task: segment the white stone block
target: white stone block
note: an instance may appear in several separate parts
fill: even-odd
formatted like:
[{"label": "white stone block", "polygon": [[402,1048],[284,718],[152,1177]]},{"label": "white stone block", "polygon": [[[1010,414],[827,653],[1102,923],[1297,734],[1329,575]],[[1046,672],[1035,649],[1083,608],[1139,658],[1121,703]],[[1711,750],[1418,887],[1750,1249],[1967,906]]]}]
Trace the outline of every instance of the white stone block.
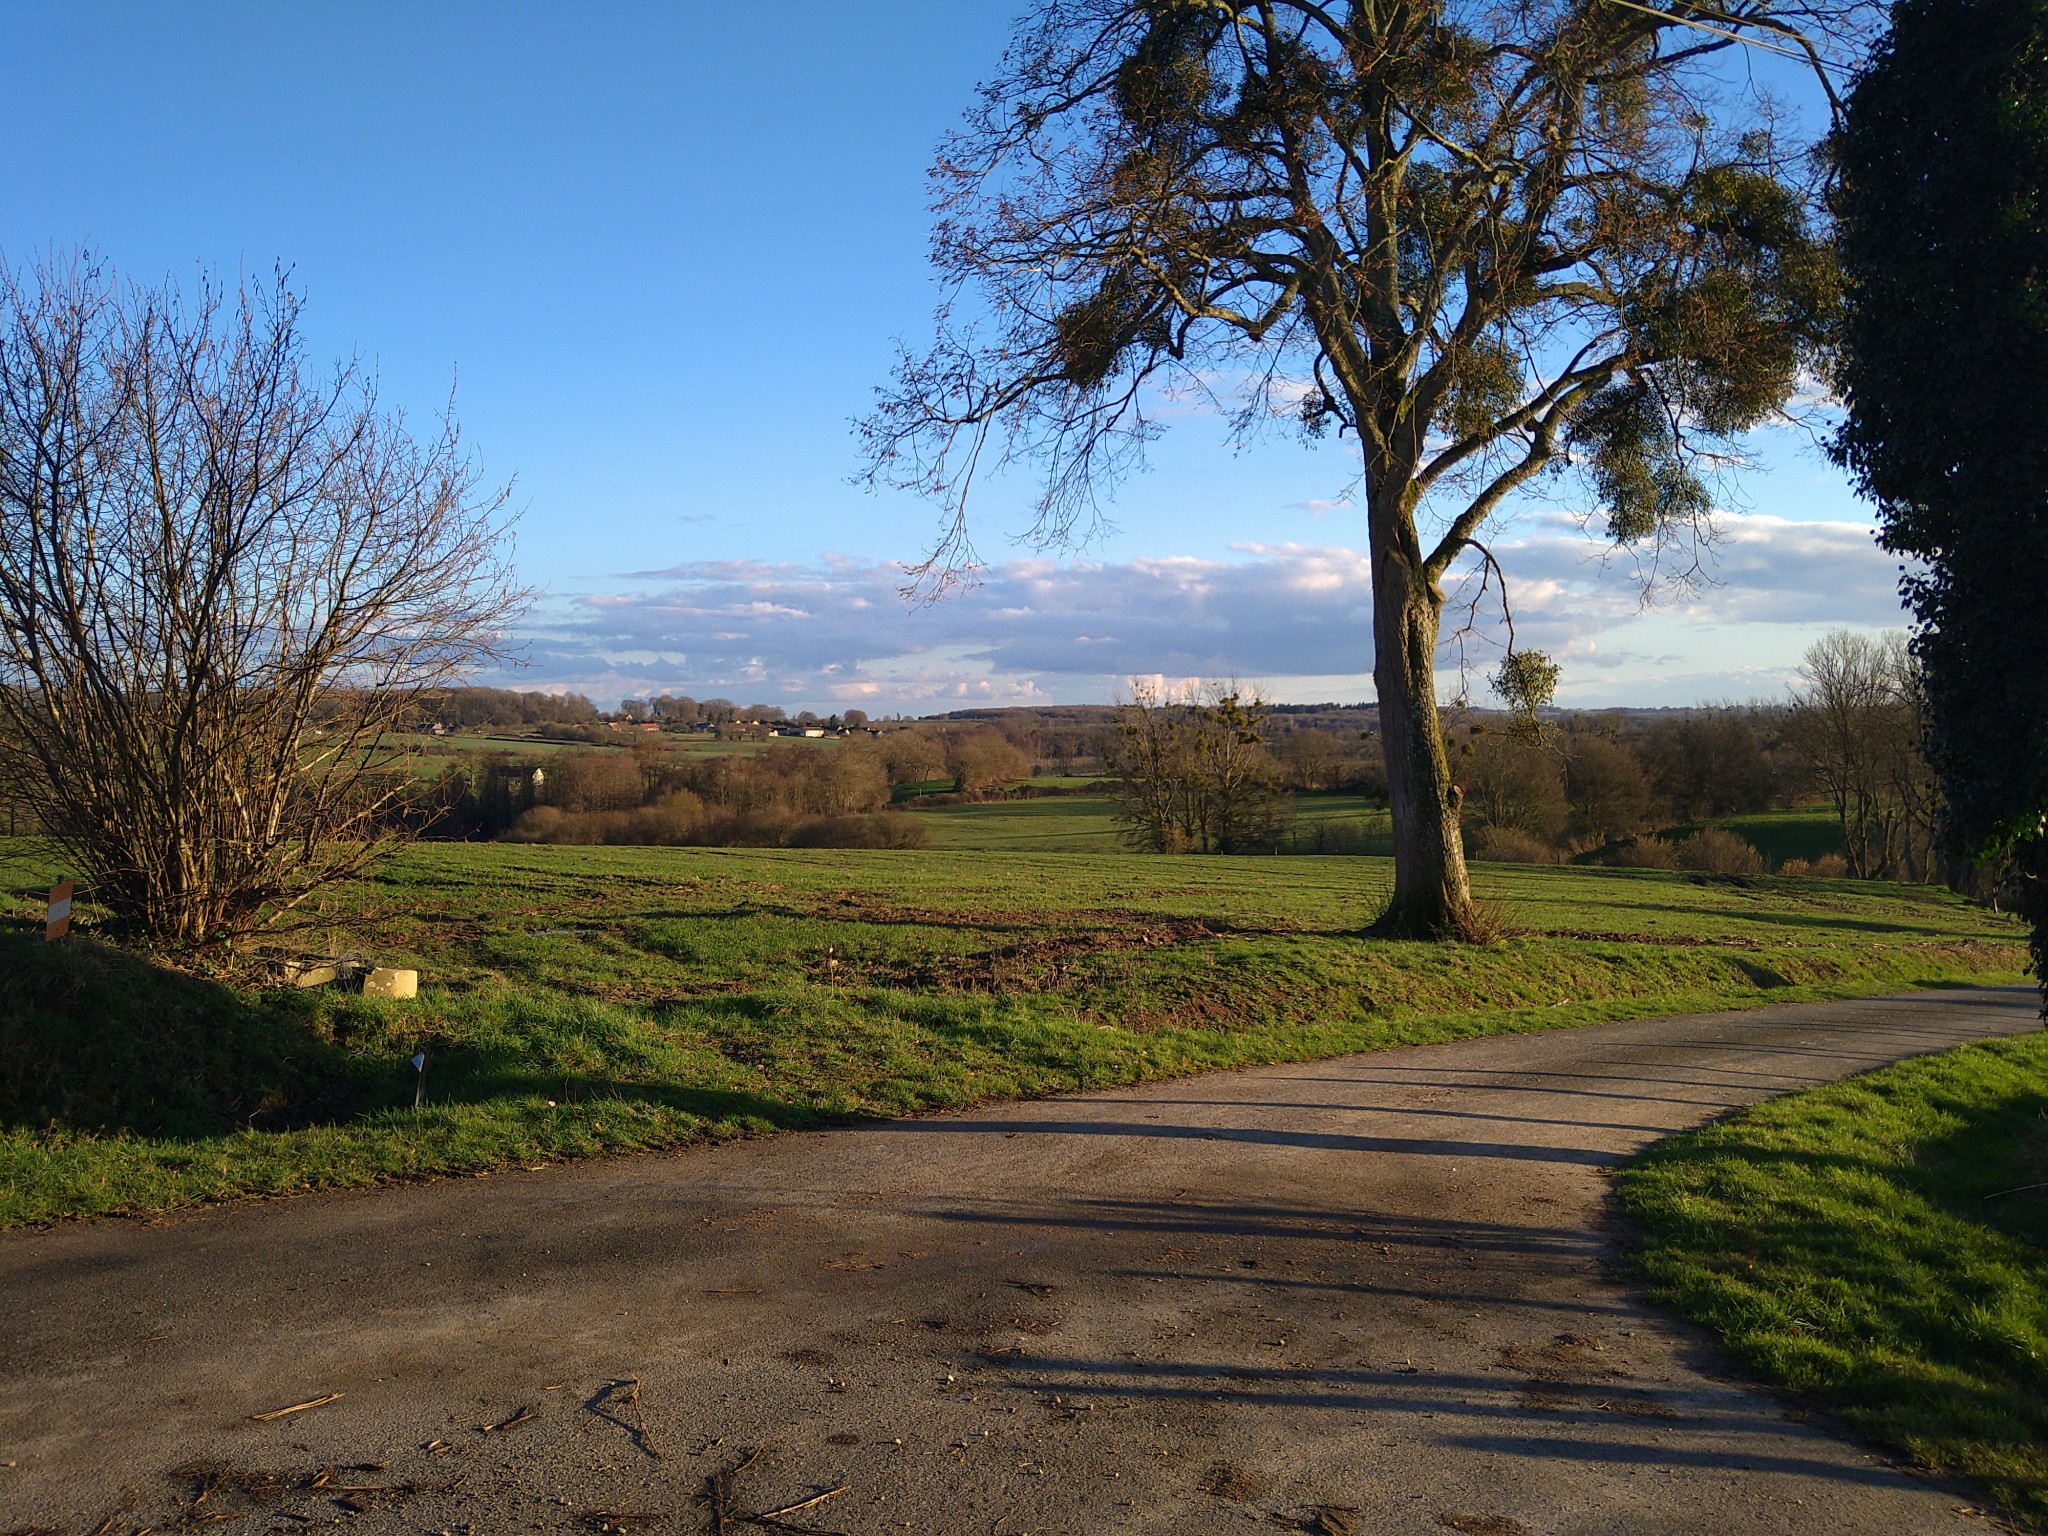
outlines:
[{"label": "white stone block", "polygon": [[369,971],[364,978],[363,991],[365,996],[398,999],[411,999],[417,996],[418,974],[416,969],[379,967]]}]

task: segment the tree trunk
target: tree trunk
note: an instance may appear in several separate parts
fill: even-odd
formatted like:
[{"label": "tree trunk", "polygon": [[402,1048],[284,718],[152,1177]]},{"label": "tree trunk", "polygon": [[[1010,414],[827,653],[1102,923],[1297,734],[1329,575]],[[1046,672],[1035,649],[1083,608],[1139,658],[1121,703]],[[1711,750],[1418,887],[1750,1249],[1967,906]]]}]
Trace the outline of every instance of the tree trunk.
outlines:
[{"label": "tree trunk", "polygon": [[1384,932],[1414,938],[1476,938],[1479,929],[1470,894],[1460,828],[1461,792],[1453,781],[1446,756],[1434,688],[1434,663],[1443,598],[1423,573],[1411,533],[1406,551],[1395,538],[1375,537],[1372,559],[1376,692],[1395,848],[1395,889],[1378,926]]}]

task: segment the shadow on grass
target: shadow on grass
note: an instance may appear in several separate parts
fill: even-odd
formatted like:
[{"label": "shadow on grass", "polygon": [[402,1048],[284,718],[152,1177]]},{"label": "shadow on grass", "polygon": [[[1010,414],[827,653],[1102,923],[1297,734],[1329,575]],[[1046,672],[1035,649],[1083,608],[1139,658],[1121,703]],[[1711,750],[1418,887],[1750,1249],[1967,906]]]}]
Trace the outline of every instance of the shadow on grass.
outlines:
[{"label": "shadow on grass", "polygon": [[2043,1091],[2018,1095],[1993,1105],[1943,1106],[1960,1117],[1958,1128],[1948,1136],[1919,1143],[1912,1166],[1898,1175],[1925,1200],[1962,1221],[1993,1227],[2048,1254],[2048,1086]]},{"label": "shadow on grass", "polygon": [[1678,903],[1602,901],[1603,908],[1666,914],[1695,921],[1716,917],[1749,923],[1812,932],[1926,935],[1925,924],[1851,916],[1832,910],[1801,913],[1776,912],[1746,907],[1738,912],[1712,913]]},{"label": "shadow on grass", "polygon": [[262,1123],[276,1125],[343,1116],[365,1107],[383,1070],[319,1035],[310,1009],[261,1009],[225,986],[77,936],[56,945],[20,933],[0,933],[0,1125],[36,1129],[55,1123],[74,1129],[121,1130],[168,1137],[203,1137]]},{"label": "shadow on grass", "polygon": [[[246,1129],[280,1131],[346,1123],[412,1103],[414,1075],[408,1059],[429,1021],[397,1020],[334,992],[248,994],[82,937],[53,946],[21,933],[0,933],[0,1128],[108,1133],[197,1141]],[[429,1047],[428,1102],[441,1109],[526,1099],[582,1103],[623,1100],[716,1122],[795,1128],[820,1123],[814,1109],[734,1088],[622,1080],[605,1072],[540,1066],[526,1040]],[[735,997],[721,1011],[741,1018],[763,1013],[764,1003]]]}]

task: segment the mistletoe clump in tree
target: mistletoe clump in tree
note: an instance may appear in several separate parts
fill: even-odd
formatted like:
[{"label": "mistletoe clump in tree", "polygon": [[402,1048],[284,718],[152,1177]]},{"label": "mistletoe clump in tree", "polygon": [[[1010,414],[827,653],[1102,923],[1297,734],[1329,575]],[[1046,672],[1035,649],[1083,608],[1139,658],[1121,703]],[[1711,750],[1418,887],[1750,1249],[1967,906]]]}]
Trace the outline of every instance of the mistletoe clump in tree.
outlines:
[{"label": "mistletoe clump in tree", "polygon": [[1915,648],[1923,666],[1928,749],[1946,798],[1946,836],[1959,853],[1981,859],[2012,853],[2022,908],[2032,921],[2036,969],[2048,989],[2048,621],[2048,223],[2048,5],[2036,0],[1905,0],[1893,8],[1894,31],[1854,89],[1834,151],[1840,173],[1839,232],[1847,285],[1839,386],[1848,410],[1837,451],[1881,510],[1884,546],[1917,559],[1903,586],[1918,621]]},{"label": "mistletoe clump in tree", "polygon": [[1461,563],[1492,563],[1482,536],[1506,498],[1554,464],[1574,458],[1591,473],[1610,537],[1659,559],[1703,532],[1712,504],[1697,466],[1785,404],[1825,327],[1835,287],[1792,151],[1771,135],[1769,103],[1728,104],[1726,55],[1748,42],[1796,55],[1846,19],[1847,7],[1754,0],[1670,9],[1602,0],[1039,0],[965,126],[941,150],[934,263],[967,304],[949,304],[930,350],[907,358],[863,430],[874,478],[942,498],[949,523],[923,575],[938,586],[974,563],[964,507],[977,464],[1027,459],[1043,474],[1036,536],[1053,544],[1087,533],[1099,493],[1131,466],[1156,427],[1146,408],[1160,390],[1241,380],[1238,423],[1247,429],[1295,398],[1303,429],[1355,441],[1372,574],[1374,670],[1397,848],[1389,930],[1443,936],[1473,931],[1456,786],[1443,745],[1434,684],[1446,582]]}]

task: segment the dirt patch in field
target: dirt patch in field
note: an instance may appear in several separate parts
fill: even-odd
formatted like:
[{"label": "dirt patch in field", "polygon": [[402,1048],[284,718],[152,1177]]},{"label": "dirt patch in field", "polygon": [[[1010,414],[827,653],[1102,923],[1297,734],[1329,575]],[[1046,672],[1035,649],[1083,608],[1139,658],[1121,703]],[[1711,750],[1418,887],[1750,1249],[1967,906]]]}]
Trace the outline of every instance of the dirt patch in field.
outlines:
[{"label": "dirt patch in field", "polygon": [[974,954],[895,962],[847,962],[844,968],[862,983],[910,989],[976,993],[1051,992],[1063,990],[1076,979],[1074,969],[1079,962],[1107,953],[1151,950],[1202,943],[1221,936],[1217,928],[1198,918],[1158,918],[1141,921],[1094,914],[1101,925],[1041,933]]}]

